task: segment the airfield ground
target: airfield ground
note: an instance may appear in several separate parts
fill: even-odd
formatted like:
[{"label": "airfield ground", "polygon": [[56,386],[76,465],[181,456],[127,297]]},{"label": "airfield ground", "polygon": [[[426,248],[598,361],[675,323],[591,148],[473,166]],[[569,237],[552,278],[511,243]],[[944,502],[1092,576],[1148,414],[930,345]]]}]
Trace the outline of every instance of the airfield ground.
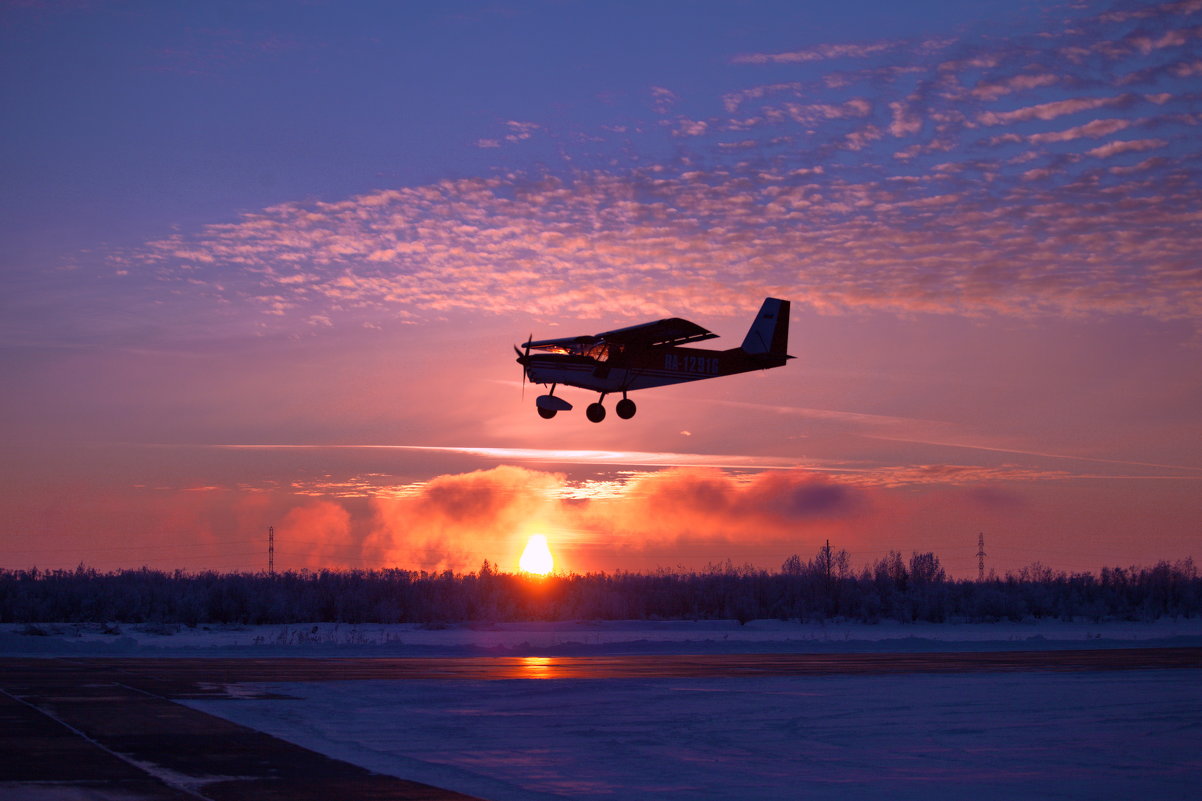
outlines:
[{"label": "airfield ground", "polygon": [[0,797],[30,801],[45,799],[151,800],[168,799],[397,799],[465,799],[471,796],[375,772],[323,755],[180,703],[202,699],[271,700],[273,695],[262,687],[287,683],[366,681],[414,682],[546,680],[701,679],[1015,673],[1193,670],[1202,668],[1202,646],[1037,651],[834,654],[727,654],[567,657],[405,658],[0,658]]}]

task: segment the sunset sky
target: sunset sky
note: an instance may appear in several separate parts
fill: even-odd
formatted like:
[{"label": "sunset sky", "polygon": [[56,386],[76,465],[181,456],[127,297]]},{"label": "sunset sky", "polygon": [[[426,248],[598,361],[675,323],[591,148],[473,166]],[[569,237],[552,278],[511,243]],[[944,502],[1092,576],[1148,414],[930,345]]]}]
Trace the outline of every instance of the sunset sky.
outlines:
[{"label": "sunset sky", "polygon": [[[25,2],[0,4],[0,203],[0,566],[265,570],[267,526],[276,528],[276,569],[336,567],[476,570],[484,558],[512,571],[531,533],[544,533],[561,571],[690,569],[728,560],[776,569],[791,552],[809,558],[827,538],[858,566],[892,551],[935,551],[953,576],[976,576],[977,532],[985,533],[987,567],[1003,572],[1037,561],[1073,572],[1202,554],[1202,0],[1175,2],[598,2]],[[765,295],[792,300],[791,363],[780,369],[640,392],[635,419],[585,420],[592,392],[563,389],[576,411],[541,420],[511,345],[681,315],[722,336],[701,347],[736,347]]]}]

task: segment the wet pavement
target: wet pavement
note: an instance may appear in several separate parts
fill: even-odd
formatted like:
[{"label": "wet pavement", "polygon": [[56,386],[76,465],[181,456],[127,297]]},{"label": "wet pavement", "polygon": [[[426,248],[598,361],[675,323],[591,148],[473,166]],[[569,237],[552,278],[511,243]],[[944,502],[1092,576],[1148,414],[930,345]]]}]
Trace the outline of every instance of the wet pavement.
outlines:
[{"label": "wet pavement", "polygon": [[595,657],[428,658],[160,658],[0,659],[0,798],[22,801],[89,799],[95,801],[154,801],[172,799],[326,801],[330,799],[465,799],[469,796],[368,771],[176,703],[176,698],[272,698],[258,683],[358,680],[456,680],[658,678],[706,678],[1096,670],[1202,669],[1202,648],[1139,648],[1135,649],[949,653],[643,655]]}]

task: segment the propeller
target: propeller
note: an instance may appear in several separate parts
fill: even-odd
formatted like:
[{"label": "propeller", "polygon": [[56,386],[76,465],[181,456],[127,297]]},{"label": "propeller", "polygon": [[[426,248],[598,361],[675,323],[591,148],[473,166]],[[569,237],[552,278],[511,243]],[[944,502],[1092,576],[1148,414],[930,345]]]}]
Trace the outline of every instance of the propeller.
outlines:
[{"label": "propeller", "polygon": [[532,339],[532,331],[528,336],[524,352],[518,349],[516,345],[514,347],[515,352],[518,356],[517,362],[522,365],[522,397],[524,401],[524,392],[528,374],[527,369],[528,359],[530,347],[530,343]]}]

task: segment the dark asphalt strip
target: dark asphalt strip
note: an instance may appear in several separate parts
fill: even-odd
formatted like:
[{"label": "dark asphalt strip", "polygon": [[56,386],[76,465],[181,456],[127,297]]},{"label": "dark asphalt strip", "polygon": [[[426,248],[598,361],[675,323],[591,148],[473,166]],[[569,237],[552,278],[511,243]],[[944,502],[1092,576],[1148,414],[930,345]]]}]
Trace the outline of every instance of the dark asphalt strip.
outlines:
[{"label": "dark asphalt strip", "polygon": [[94,673],[82,672],[82,683],[71,685],[57,675],[46,687],[33,682],[6,687],[0,712],[6,724],[4,757],[0,757],[0,798],[122,798],[143,801],[207,799],[211,801],[331,801],[348,798],[366,801],[470,801],[469,796],[368,771],[184,706]]},{"label": "dark asphalt strip", "polygon": [[155,801],[194,801],[196,796],[170,786],[90,739],[78,730],[48,715],[29,703],[0,690],[0,797],[88,798],[109,795]]}]

